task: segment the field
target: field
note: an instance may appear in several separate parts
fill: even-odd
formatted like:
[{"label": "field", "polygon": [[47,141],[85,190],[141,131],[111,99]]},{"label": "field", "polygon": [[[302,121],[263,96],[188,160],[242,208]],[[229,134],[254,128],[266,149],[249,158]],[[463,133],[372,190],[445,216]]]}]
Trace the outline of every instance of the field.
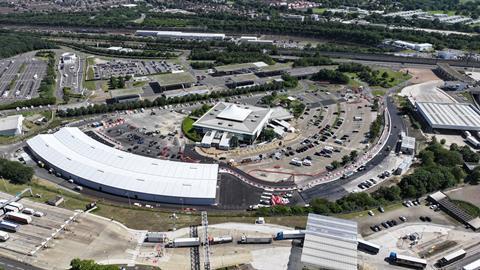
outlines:
[{"label": "field", "polygon": [[196,121],[189,117],[186,117],[182,123],[182,130],[186,137],[193,141],[200,141],[201,139],[201,138],[195,131],[193,127],[193,123]]},{"label": "field", "polygon": [[443,10],[430,10],[432,11],[427,11],[428,13],[433,15],[434,14],[448,14],[446,15],[451,16],[455,15],[455,11],[451,10],[447,11]]},{"label": "field", "polygon": [[313,8],[313,13],[316,14],[322,14],[327,10],[324,8]]}]

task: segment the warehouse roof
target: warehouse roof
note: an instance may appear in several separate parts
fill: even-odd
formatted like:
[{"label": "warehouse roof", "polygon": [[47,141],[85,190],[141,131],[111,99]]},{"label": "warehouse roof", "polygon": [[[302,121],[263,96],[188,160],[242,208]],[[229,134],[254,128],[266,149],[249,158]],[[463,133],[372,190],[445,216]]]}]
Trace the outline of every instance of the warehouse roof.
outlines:
[{"label": "warehouse roof", "polygon": [[303,249],[301,257],[301,262],[307,265],[311,265],[322,268],[332,269],[357,270],[357,223],[349,220],[330,217],[313,214],[309,214],[308,217]]},{"label": "warehouse roof", "polygon": [[0,118],[0,130],[12,130],[17,129],[18,126],[22,124],[21,123],[23,120],[24,119],[22,115],[12,115],[2,118]]},{"label": "warehouse roof", "polygon": [[264,108],[253,106],[238,105],[233,103],[219,102],[193,124],[194,126],[236,133],[253,135],[264,126],[271,116],[272,110]]},{"label": "warehouse roof", "polygon": [[416,105],[419,111],[423,116],[432,128],[444,129],[467,130],[480,130],[480,111],[470,104],[466,103],[445,103],[423,102],[417,102]]},{"label": "warehouse roof", "polygon": [[215,198],[218,169],[218,164],[205,164],[177,162],[150,158],[129,153],[110,147],[91,138],[77,128],[66,127],[53,134],[45,134],[39,135],[27,141],[28,146],[43,159],[54,166],[83,179],[122,190],[156,195],[189,198]]}]

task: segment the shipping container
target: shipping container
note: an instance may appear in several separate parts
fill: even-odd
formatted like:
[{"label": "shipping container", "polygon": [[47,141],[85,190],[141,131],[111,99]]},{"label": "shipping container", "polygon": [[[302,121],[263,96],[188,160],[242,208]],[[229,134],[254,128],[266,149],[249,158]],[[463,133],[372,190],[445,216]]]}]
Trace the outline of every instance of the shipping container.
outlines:
[{"label": "shipping container", "polygon": [[242,235],[241,240],[238,241],[238,244],[269,244],[272,242],[272,238],[251,237],[243,236]]},{"label": "shipping container", "polygon": [[467,265],[463,266],[462,270],[479,270],[480,268],[480,259],[477,260]]},{"label": "shipping container", "polygon": [[172,247],[176,248],[181,247],[191,247],[200,246],[200,242],[198,237],[194,237],[196,238],[179,238],[175,239],[169,243],[169,246]]},{"label": "shipping container", "polygon": [[33,215],[35,211],[35,210],[30,208],[27,208],[23,209],[22,213],[30,215]]},{"label": "shipping container", "polygon": [[9,231],[16,232],[20,227],[20,225],[18,224],[6,221],[1,221],[0,224],[0,229],[6,230]]},{"label": "shipping container", "polygon": [[284,231],[278,232],[275,238],[275,240],[280,240],[297,239],[303,239],[305,236],[305,232],[301,230],[287,230],[289,231]]},{"label": "shipping container", "polygon": [[441,266],[445,266],[451,263],[459,260],[465,257],[466,255],[466,254],[465,250],[461,249],[460,249],[445,256],[438,261],[438,264]]},{"label": "shipping container", "polygon": [[12,202],[7,205],[9,205],[17,208],[20,213],[24,208],[24,206],[20,203],[16,202]]},{"label": "shipping container", "polygon": [[222,237],[217,237],[209,238],[210,245],[211,244],[219,244],[228,243],[233,241],[233,238],[230,236],[220,236]]},{"label": "shipping container", "polygon": [[32,217],[21,213],[11,212],[10,212],[5,215],[5,219],[14,221],[20,223],[27,224],[31,223],[32,219]]}]

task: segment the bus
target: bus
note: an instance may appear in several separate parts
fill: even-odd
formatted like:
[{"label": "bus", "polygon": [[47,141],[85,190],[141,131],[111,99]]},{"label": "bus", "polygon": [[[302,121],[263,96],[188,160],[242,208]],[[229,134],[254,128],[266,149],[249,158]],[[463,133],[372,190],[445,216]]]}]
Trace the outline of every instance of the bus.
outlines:
[{"label": "bus", "polygon": [[443,257],[438,261],[438,265],[441,266],[445,266],[451,263],[461,259],[465,257],[466,255],[466,254],[465,250],[461,249],[447,255]]},{"label": "bus", "polygon": [[389,258],[390,262],[399,265],[416,268],[419,269],[423,269],[427,266],[427,262],[426,260],[414,257],[402,255],[395,252],[391,252],[389,256]]},{"label": "bus", "polygon": [[358,250],[362,250],[373,254],[377,254],[379,252],[380,248],[380,246],[370,242],[360,239],[358,239],[358,243],[357,248]]},{"label": "bus", "polygon": [[462,270],[476,270],[480,269],[480,259],[477,260],[467,265],[463,266]]}]

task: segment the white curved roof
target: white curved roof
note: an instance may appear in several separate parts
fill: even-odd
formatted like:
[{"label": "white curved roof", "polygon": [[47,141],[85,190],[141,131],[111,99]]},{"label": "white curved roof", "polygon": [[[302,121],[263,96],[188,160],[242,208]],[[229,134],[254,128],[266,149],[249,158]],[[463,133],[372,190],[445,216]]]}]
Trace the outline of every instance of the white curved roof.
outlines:
[{"label": "white curved roof", "polygon": [[204,164],[179,162],[156,159],[133,154],[110,147],[91,138],[77,128],[66,127],[53,134],[42,134],[28,140],[27,143],[31,149],[49,163],[81,178],[107,186],[142,193],[158,195],[191,198],[215,198],[218,169],[218,164]]}]

